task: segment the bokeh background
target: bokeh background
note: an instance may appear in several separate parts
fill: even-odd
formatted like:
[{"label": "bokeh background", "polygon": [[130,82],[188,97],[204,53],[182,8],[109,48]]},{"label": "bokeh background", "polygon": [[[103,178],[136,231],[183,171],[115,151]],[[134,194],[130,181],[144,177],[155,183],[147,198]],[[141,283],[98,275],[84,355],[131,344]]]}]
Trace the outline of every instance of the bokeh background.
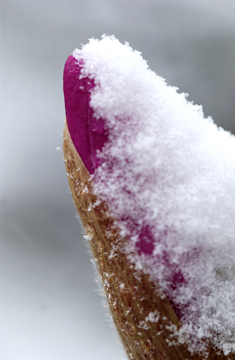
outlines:
[{"label": "bokeh background", "polygon": [[0,0],[0,34],[1,38],[0,69],[1,88],[0,99],[0,251],[0,360],[122,360],[127,359],[118,338],[108,319],[107,310],[101,305],[102,301],[86,245],[70,194],[63,161],[62,146],[63,121],[65,117],[62,87],[63,65],[71,52],[92,37],[100,38],[103,33],[115,36],[141,52],[151,68],[182,92],[189,93],[189,100],[202,105],[206,116],[211,115],[217,124],[235,133],[235,0],[229,0],[34,0]]}]

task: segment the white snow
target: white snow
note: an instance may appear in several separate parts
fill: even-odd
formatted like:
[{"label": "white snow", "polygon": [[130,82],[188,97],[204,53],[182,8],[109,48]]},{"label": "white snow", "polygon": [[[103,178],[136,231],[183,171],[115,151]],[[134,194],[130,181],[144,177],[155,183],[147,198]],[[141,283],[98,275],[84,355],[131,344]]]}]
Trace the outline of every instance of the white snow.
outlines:
[{"label": "white snow", "polygon": [[[235,348],[234,334],[235,330],[235,313],[234,309],[235,291],[235,137],[214,124],[212,118],[204,118],[202,108],[187,101],[185,94],[179,94],[176,88],[168,86],[163,79],[150,70],[139,52],[133,50],[127,43],[123,45],[113,37],[103,36],[101,40],[91,39],[89,43],[73,53],[76,58],[84,60],[84,75],[94,79],[96,87],[92,90],[90,104],[94,111],[98,122],[100,117],[106,118],[106,125],[109,130],[109,140],[100,155],[103,163],[96,171],[94,176],[96,191],[107,203],[111,211],[119,221],[122,234],[130,239],[125,249],[135,266],[150,273],[153,279],[159,281],[165,293],[181,312],[183,329],[193,340],[194,348],[198,349],[200,339],[205,337],[227,353]],[[154,250],[152,255],[134,253],[141,229],[147,227],[153,236]],[[179,272],[185,281],[175,285],[174,275]]]}]

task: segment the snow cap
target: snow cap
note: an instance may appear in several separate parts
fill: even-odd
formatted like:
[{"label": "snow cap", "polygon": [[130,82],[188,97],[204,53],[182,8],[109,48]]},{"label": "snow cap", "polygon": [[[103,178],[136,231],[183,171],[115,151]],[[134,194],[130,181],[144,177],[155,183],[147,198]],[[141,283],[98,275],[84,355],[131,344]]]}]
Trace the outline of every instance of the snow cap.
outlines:
[{"label": "snow cap", "polygon": [[[216,126],[211,118],[205,118],[201,106],[195,105],[187,101],[185,94],[178,94],[177,88],[168,86],[163,79],[150,70],[146,62],[138,51],[133,51],[129,44],[122,44],[114,37],[103,36],[100,40],[92,39],[80,50],[75,50],[67,62],[65,69],[65,96],[66,112],[70,134],[79,153],[93,177],[96,193],[107,203],[112,214],[118,221],[121,233],[128,240],[123,250],[135,267],[149,274],[153,280],[160,284],[182,322],[182,328],[188,335],[197,351],[202,338],[211,342],[226,353],[235,350],[234,334],[235,330],[235,313],[234,309],[235,287],[235,137],[229,133]],[[94,133],[96,137],[93,145]]]}]

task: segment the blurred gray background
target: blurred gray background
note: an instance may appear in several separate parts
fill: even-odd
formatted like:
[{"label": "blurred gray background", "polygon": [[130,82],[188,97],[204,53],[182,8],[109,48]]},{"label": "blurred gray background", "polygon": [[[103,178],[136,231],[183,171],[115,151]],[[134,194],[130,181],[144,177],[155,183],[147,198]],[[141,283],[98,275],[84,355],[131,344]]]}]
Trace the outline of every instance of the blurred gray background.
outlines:
[{"label": "blurred gray background", "polygon": [[104,33],[113,34],[123,42],[127,41],[134,48],[142,52],[150,67],[166,79],[169,84],[179,87],[180,91],[189,93],[189,99],[203,105],[205,116],[211,115],[217,124],[235,133],[235,0],[229,0],[43,0],[39,1],[25,0],[0,0],[1,57],[0,132],[0,242],[1,249],[0,294],[0,360],[121,360],[127,358],[115,333],[110,326],[106,310],[102,305],[91,262],[68,187],[62,152],[62,141],[63,121],[65,117],[62,84],[63,65],[71,52],[92,37],[99,37]]}]

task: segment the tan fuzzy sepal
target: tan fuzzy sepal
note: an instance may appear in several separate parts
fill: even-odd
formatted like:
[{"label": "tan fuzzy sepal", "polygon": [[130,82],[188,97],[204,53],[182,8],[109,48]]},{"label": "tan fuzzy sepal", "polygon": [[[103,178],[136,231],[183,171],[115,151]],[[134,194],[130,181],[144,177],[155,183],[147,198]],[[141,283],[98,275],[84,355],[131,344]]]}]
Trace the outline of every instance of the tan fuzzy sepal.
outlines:
[{"label": "tan fuzzy sepal", "polygon": [[120,238],[115,220],[109,215],[107,205],[96,196],[93,191],[93,185],[90,175],[75,148],[72,141],[66,123],[64,133],[64,156],[70,188],[74,202],[84,227],[102,280],[112,317],[129,358],[133,360],[181,360],[191,359],[195,360],[210,359],[233,359],[232,355],[226,356],[211,347],[207,350],[207,356],[200,354],[192,354],[188,349],[188,344],[180,343],[177,335],[180,328],[180,323],[166,296],[162,294],[154,283],[150,280],[149,276],[140,271],[137,272],[127,259],[126,255],[121,251],[123,243],[128,240]]}]

